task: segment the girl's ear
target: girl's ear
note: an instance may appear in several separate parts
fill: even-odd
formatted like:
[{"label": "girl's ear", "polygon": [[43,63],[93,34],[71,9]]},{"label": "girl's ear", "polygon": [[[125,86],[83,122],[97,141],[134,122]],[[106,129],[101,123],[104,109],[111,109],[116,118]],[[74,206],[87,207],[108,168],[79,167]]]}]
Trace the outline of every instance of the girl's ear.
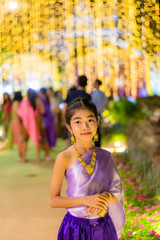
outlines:
[{"label": "girl's ear", "polygon": [[66,127],[71,134],[71,132],[72,131],[70,125],[66,124]]}]

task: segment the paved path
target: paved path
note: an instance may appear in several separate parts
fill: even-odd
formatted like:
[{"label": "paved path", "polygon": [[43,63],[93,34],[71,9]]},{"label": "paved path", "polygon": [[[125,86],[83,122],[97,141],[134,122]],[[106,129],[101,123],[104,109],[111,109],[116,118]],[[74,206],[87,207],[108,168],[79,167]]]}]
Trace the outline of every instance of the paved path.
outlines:
[{"label": "paved path", "polygon": [[[49,207],[49,193],[54,161],[47,163],[43,161],[39,164],[35,164],[32,159],[35,154],[34,146],[30,143],[27,157],[30,159],[27,163],[22,163],[18,162],[16,149],[11,150],[7,150],[0,152],[0,240],[56,240],[57,232],[63,217],[65,213],[65,209],[53,209]],[[63,141],[59,141],[58,145],[52,154],[54,159],[59,151],[65,148],[65,145]],[[64,195],[67,187],[66,181],[64,182],[62,192]]]}]

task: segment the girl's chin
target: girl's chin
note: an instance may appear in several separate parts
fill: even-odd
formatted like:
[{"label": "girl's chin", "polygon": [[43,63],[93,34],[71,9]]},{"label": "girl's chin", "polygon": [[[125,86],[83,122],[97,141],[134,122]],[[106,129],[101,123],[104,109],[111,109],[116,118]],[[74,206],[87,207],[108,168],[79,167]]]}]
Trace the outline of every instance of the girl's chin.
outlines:
[{"label": "girl's chin", "polygon": [[93,137],[91,136],[83,136],[80,138],[78,139],[82,141],[88,141],[86,142],[91,141],[93,140]]}]

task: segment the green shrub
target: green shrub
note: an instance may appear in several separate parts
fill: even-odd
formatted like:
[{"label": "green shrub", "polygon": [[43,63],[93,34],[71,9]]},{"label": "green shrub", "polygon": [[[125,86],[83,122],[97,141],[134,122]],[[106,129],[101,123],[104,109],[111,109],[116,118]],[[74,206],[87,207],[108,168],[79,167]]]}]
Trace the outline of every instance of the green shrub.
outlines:
[{"label": "green shrub", "polygon": [[142,111],[139,102],[133,103],[129,101],[126,99],[121,99],[118,101],[113,101],[113,100],[109,102],[108,107],[109,108],[104,111],[104,117],[107,117],[110,121],[112,123],[117,123],[117,122],[123,125],[127,125],[131,122],[134,121],[138,121],[144,118],[144,116],[146,116],[145,112]]}]

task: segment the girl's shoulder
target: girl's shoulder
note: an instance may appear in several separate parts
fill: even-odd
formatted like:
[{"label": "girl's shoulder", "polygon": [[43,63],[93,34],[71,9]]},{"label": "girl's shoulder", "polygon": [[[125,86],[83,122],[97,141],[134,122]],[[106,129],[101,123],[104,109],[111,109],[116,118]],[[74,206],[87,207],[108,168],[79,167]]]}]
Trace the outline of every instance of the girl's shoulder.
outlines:
[{"label": "girl's shoulder", "polygon": [[96,147],[97,160],[98,158],[103,165],[103,163],[106,164],[112,164],[114,162],[112,154],[107,150],[102,148]]},{"label": "girl's shoulder", "polygon": [[68,148],[65,150],[61,152],[56,156],[59,158],[68,158],[70,156],[70,152],[69,148],[71,147]]},{"label": "girl's shoulder", "polygon": [[66,166],[67,169],[67,167],[69,162],[72,157],[73,152],[72,147],[73,146],[70,147],[65,150],[61,152],[57,155],[56,161],[60,162]]},{"label": "girl's shoulder", "polygon": [[97,147],[96,148],[96,152],[100,155],[105,157],[110,158],[112,157],[111,153],[107,150],[103,148]]}]

